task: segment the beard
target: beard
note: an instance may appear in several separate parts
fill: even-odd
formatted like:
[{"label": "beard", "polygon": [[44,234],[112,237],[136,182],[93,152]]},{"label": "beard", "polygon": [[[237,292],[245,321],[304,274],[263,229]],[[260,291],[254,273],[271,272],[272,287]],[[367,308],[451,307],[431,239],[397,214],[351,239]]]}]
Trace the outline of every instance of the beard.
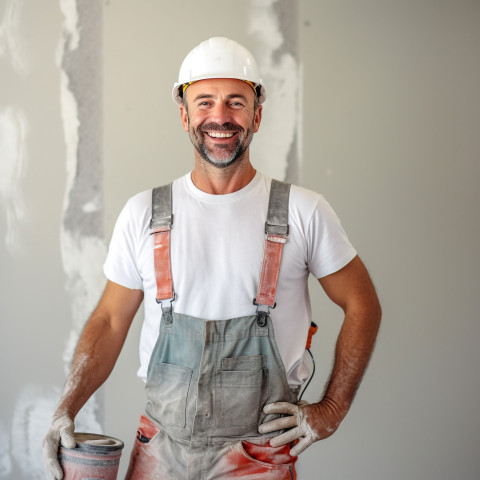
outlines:
[{"label": "beard", "polygon": [[[190,140],[203,159],[210,164],[218,168],[227,168],[239,160],[248,148],[253,137],[252,129],[243,129],[240,125],[228,122],[221,125],[216,123],[210,122],[199,126],[198,128],[193,128],[190,123],[189,130]],[[226,132],[234,132],[233,142],[211,146],[207,145],[205,137],[209,135],[205,131]]]}]

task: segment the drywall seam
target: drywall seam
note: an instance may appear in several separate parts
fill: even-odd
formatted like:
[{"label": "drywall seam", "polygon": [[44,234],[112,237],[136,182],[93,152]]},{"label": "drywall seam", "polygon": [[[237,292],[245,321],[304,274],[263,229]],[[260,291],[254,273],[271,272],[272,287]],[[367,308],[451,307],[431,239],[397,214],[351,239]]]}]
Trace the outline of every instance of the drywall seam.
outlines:
[{"label": "drywall seam", "polygon": [[247,33],[255,39],[254,53],[267,89],[267,99],[263,113],[261,132],[252,144],[253,160],[264,171],[277,178],[298,182],[300,175],[301,134],[299,121],[301,101],[301,78],[298,48],[298,26],[299,6],[297,0],[251,0],[248,12]]},{"label": "drywall seam", "polygon": [[[65,145],[66,184],[60,235],[61,259],[67,279],[66,287],[71,299],[72,328],[64,352],[64,367],[68,372],[79,336],[104,287],[104,278],[101,268],[107,251],[103,238],[102,185],[102,56],[102,2],[84,3],[73,0],[60,0],[60,8],[64,18],[61,40],[57,52],[56,59],[60,72],[60,99]],[[102,430],[103,417],[97,393],[82,411],[79,418],[88,430],[97,432]]]}]

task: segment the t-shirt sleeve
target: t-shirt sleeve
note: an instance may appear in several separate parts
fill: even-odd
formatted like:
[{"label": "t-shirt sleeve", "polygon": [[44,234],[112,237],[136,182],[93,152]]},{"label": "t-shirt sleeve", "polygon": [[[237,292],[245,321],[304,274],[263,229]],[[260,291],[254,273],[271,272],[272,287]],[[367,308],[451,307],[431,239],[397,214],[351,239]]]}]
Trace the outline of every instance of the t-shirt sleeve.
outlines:
[{"label": "t-shirt sleeve", "polygon": [[311,218],[307,234],[309,247],[308,252],[308,267],[310,272],[318,279],[336,272],[345,266],[356,256],[357,252],[350,242],[345,231],[342,226],[338,217],[330,205],[321,195]]},{"label": "t-shirt sleeve", "polygon": [[136,225],[136,220],[139,216],[134,214],[133,200],[129,200],[121,212],[117,220],[112,236],[106,260],[103,267],[107,279],[111,281],[131,289],[138,289],[143,290],[143,282],[137,264],[136,247],[138,239],[138,225]]}]

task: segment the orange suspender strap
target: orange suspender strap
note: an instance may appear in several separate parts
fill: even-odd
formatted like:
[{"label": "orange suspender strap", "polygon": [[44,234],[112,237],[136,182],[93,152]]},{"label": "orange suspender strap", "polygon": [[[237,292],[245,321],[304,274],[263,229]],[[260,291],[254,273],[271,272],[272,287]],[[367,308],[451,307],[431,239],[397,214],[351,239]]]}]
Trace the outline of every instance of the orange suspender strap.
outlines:
[{"label": "orange suspender strap", "polygon": [[152,193],[152,219],[150,225],[154,239],[154,263],[157,288],[156,300],[158,304],[167,300],[174,301],[174,291],[171,271],[170,250],[171,227],[173,223],[171,183],[154,189]]},{"label": "orange suspender strap", "polygon": [[256,297],[254,303],[260,306],[262,305],[271,308],[275,308],[275,300],[283,246],[286,242],[288,234],[288,209],[290,188],[290,184],[282,182],[276,180],[272,180],[269,201],[267,219],[265,226],[266,239],[265,240],[263,260],[259,283]]},{"label": "orange suspender strap", "polygon": [[170,225],[153,229],[152,233],[154,236],[154,258],[155,272],[157,287],[157,292],[156,297],[157,303],[161,303],[162,300],[173,299],[173,285],[171,272],[170,255],[170,240],[171,234]]},{"label": "orange suspender strap", "polygon": [[273,308],[275,304],[276,291],[282,253],[283,247],[286,241],[286,236],[268,234],[265,240],[263,260],[259,284],[255,301],[258,305],[265,305]]}]

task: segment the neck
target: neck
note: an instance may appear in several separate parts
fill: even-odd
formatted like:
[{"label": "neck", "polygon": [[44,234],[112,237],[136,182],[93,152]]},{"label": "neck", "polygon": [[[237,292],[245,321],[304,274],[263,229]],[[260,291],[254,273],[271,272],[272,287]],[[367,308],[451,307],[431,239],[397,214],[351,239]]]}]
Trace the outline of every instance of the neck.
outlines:
[{"label": "neck", "polygon": [[220,195],[232,193],[241,189],[250,183],[255,176],[256,172],[250,162],[247,149],[244,155],[233,164],[228,167],[224,168],[215,167],[207,162],[195,151],[195,167],[191,175],[191,179],[195,186],[206,193]]}]

